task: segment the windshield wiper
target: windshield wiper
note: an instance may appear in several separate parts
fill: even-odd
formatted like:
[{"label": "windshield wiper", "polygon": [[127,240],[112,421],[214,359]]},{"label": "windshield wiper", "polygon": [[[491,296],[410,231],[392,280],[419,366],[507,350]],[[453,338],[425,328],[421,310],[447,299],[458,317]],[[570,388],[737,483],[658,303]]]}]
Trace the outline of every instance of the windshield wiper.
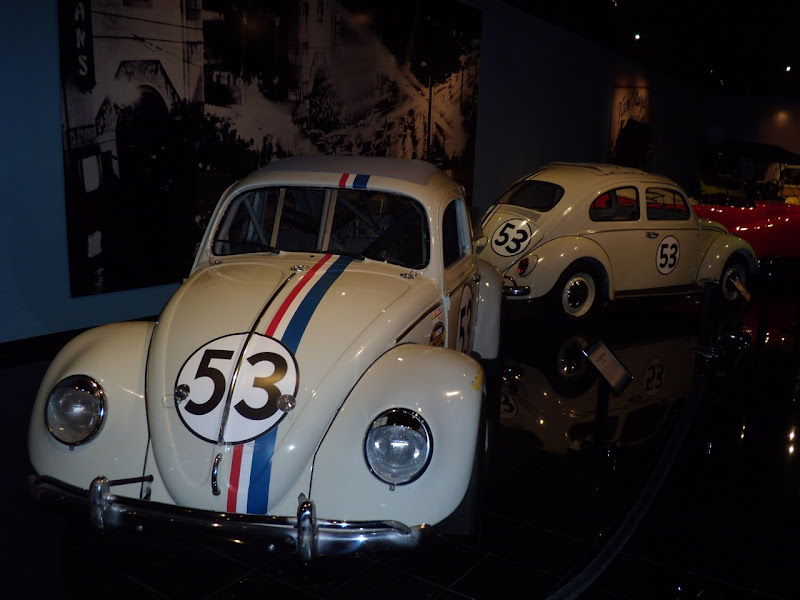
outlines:
[{"label": "windshield wiper", "polygon": [[224,255],[231,255],[256,252],[265,252],[275,254],[282,252],[277,248],[258,240],[230,240],[218,238],[214,243],[225,243],[229,244],[229,251],[217,254]]},{"label": "windshield wiper", "polygon": [[254,242],[254,245],[258,247],[260,252],[265,252],[277,255],[282,251],[271,245],[260,242]]},{"label": "windshield wiper", "polygon": [[344,251],[332,251],[333,254],[336,254],[349,257],[359,261],[365,261],[365,256],[359,253]]}]

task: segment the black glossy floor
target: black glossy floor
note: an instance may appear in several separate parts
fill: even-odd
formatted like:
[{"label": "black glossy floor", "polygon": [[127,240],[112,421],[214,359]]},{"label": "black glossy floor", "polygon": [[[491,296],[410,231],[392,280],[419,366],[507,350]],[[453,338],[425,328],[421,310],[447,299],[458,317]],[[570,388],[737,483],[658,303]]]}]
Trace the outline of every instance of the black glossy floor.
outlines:
[{"label": "black glossy floor", "polygon": [[[24,477],[30,472],[25,442],[30,405],[54,347],[19,344],[0,370],[5,405],[11,412],[4,456],[11,467],[4,510],[3,597],[116,598],[156,599],[323,598],[476,598],[791,599],[800,597],[799,553],[800,501],[797,460],[791,442],[799,416],[800,365],[797,342],[798,289],[786,284],[800,279],[800,269],[780,264],[755,290],[753,302],[735,310],[705,312],[700,298],[615,303],[593,327],[566,331],[534,308],[526,320],[510,314],[504,327],[503,356],[508,375],[500,402],[489,472],[489,492],[481,537],[476,540],[437,538],[421,551],[322,560],[303,568],[291,557],[269,555],[264,549],[142,537],[98,536],[81,525],[30,504],[23,492]],[[575,348],[601,339],[634,378],[617,398]],[[608,444],[593,444],[596,434],[604,426]]]}]

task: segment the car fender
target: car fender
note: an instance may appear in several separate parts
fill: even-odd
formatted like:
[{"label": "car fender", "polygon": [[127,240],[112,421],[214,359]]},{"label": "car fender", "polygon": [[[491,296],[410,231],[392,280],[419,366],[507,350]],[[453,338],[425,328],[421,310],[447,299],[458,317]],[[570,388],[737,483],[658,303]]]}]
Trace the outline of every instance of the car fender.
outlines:
[{"label": "car fender", "polygon": [[[102,475],[112,479],[127,478],[141,475],[148,447],[148,429],[144,395],[147,352],[155,322],[136,321],[110,324],[87,330],[73,339],[60,351],[47,370],[36,397],[29,428],[28,447],[31,462],[38,474],[53,476],[86,489],[95,477]],[[83,444],[71,446],[59,442],[49,433],[45,420],[46,403],[53,386],[66,377],[80,374],[89,376],[99,383],[106,395],[105,417],[101,430],[94,438]],[[115,487],[115,493],[132,496],[139,496],[139,484]]]},{"label": "car fender", "polygon": [[717,236],[710,244],[702,259],[695,280],[700,281],[709,278],[719,281],[726,263],[734,254],[746,263],[751,274],[758,273],[758,264],[754,250],[749,243],[735,235],[723,234]]},{"label": "car fender", "polygon": [[476,316],[473,350],[483,359],[493,359],[498,357],[500,333],[500,318],[502,302],[502,277],[498,269],[489,263],[479,259],[477,263],[477,272],[480,278],[477,285]]},{"label": "car fender", "polygon": [[[310,498],[315,502],[318,517],[345,519],[394,519],[410,526],[425,523],[434,525],[450,515],[458,506],[464,496],[471,476],[483,395],[484,372],[478,362],[464,354],[445,348],[406,344],[390,349],[364,373],[338,412],[317,451],[313,466]],[[383,411],[397,407],[411,409],[421,416],[430,427],[433,449],[429,465],[420,477],[410,483],[392,487],[375,476],[366,463],[364,445],[367,428]]]},{"label": "car fender", "polygon": [[535,268],[531,269],[525,276],[519,277],[516,272],[516,264],[510,268],[507,274],[515,280],[518,286],[529,286],[531,291],[529,298],[538,298],[544,296],[552,290],[565,270],[573,263],[578,260],[586,260],[602,270],[600,283],[603,292],[609,299],[613,299],[614,291],[611,263],[607,254],[597,242],[582,236],[565,236],[551,240],[534,248],[527,256],[531,262],[536,261]]}]

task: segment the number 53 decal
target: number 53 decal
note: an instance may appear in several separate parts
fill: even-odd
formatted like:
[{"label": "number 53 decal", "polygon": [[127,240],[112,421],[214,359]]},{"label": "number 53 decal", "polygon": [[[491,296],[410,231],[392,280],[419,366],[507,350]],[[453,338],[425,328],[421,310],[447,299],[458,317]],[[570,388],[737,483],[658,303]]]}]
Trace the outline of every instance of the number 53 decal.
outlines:
[{"label": "number 53 decal", "polygon": [[522,219],[510,219],[499,226],[492,235],[491,245],[493,250],[498,254],[502,256],[513,256],[526,250],[530,243],[532,236],[532,231],[528,220]]},{"label": "number 53 decal", "polygon": [[[245,332],[216,339],[196,350],[183,365],[178,375],[175,386],[188,386],[189,394],[185,401],[177,403],[178,414],[187,428],[200,438],[213,443],[220,441],[232,444],[243,443],[259,437],[277,425],[286,414],[277,407],[278,398],[285,394],[296,395],[298,386],[298,369],[292,353],[280,341],[258,334],[253,335],[246,347],[234,382],[234,371],[248,336]],[[229,385],[234,385],[233,393],[229,395]]]},{"label": "number 53 decal", "polygon": [[656,264],[660,273],[667,274],[671,272],[678,263],[680,255],[680,246],[678,240],[673,236],[666,236],[659,244],[656,256]]}]

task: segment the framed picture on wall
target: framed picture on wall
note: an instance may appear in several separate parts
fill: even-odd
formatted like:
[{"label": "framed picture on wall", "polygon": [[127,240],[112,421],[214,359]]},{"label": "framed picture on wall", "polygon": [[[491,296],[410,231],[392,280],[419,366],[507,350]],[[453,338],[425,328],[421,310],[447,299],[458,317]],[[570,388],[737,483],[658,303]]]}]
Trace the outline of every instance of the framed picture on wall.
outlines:
[{"label": "framed picture on wall", "polygon": [[380,0],[253,0],[246,3],[212,0],[59,0],[64,172],[71,294],[81,296],[180,282],[187,274],[205,223],[225,187],[248,172],[284,156],[308,154],[351,154],[416,158],[432,161],[470,190],[472,186],[482,13],[455,0],[403,3]]},{"label": "framed picture on wall", "polygon": [[616,86],[613,91],[609,146],[609,162],[616,164],[635,167],[646,170],[648,158],[652,152],[653,142],[652,130],[650,120],[650,89],[645,86]]}]

